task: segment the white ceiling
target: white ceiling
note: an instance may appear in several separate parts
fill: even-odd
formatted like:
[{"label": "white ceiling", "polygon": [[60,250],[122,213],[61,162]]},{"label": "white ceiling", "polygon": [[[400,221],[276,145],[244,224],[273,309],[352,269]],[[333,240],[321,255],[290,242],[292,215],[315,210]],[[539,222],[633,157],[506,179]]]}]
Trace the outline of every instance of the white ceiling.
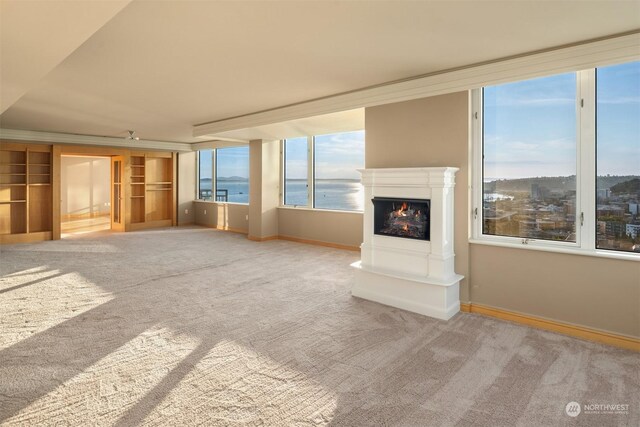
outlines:
[{"label": "white ceiling", "polygon": [[[7,6],[17,2],[2,0],[2,103],[10,105],[0,117],[0,125],[5,128],[123,137],[129,128],[145,139],[186,142],[202,142],[192,136],[192,126],[315,99],[396,80],[640,29],[640,1],[389,1],[221,2],[213,1],[21,2],[21,8]],[[261,131],[265,134],[284,137],[280,132],[302,128],[294,122]],[[333,117],[346,127],[349,119],[362,123],[362,109]],[[222,136],[245,139],[259,134],[246,129]],[[64,13],[52,13],[53,5],[67,7]],[[5,72],[5,64],[11,64],[11,72]]]}]

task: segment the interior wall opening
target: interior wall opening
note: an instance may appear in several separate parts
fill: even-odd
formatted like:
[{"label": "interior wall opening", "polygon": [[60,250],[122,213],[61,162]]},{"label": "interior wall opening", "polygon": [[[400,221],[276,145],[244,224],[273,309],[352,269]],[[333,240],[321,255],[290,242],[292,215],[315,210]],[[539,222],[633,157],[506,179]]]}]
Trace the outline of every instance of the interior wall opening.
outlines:
[{"label": "interior wall opening", "polygon": [[62,238],[68,237],[72,235],[101,231],[110,230],[112,222],[111,203],[111,157],[93,156],[61,155],[61,176],[60,180],[61,190],[60,195],[61,199],[60,208],[61,228]]}]

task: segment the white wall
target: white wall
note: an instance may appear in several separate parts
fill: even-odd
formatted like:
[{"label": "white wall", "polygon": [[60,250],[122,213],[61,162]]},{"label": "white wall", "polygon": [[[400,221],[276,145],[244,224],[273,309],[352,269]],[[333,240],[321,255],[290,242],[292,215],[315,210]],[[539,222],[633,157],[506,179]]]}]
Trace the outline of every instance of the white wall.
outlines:
[{"label": "white wall", "polygon": [[68,157],[62,156],[61,161],[61,215],[63,220],[76,215],[96,216],[110,213],[110,172],[111,162],[109,158],[93,157]]}]

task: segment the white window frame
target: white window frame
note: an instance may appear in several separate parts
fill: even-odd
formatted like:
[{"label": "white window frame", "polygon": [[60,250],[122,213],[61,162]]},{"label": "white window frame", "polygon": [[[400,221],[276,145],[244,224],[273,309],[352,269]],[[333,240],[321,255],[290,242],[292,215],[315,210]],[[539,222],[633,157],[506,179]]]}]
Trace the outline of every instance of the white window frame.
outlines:
[{"label": "white window frame", "polygon": [[483,234],[483,111],[482,88],[471,90],[471,168],[472,173],[471,194],[472,203],[471,216],[471,234],[469,239],[471,243],[510,247],[622,259],[640,260],[640,254],[604,249],[596,249],[596,76],[596,68],[576,72],[576,199],[576,242],[565,242]]}]

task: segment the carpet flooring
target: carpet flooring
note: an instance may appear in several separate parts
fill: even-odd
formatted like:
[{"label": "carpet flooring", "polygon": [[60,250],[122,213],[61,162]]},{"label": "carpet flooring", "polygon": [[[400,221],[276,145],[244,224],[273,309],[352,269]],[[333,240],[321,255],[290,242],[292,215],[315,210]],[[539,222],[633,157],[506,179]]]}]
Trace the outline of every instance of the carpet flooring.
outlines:
[{"label": "carpet flooring", "polygon": [[[242,235],[195,227],[127,233],[84,235],[58,241],[0,247],[0,423],[4,426],[46,425],[101,426],[169,425],[334,426],[640,426],[640,359],[639,354],[475,315],[460,313],[447,323],[349,296],[355,272],[348,265],[358,258],[358,253],[281,241],[251,242]],[[565,413],[566,404],[572,401],[582,404],[582,413],[572,418]],[[587,405],[628,404],[608,411]]]}]

